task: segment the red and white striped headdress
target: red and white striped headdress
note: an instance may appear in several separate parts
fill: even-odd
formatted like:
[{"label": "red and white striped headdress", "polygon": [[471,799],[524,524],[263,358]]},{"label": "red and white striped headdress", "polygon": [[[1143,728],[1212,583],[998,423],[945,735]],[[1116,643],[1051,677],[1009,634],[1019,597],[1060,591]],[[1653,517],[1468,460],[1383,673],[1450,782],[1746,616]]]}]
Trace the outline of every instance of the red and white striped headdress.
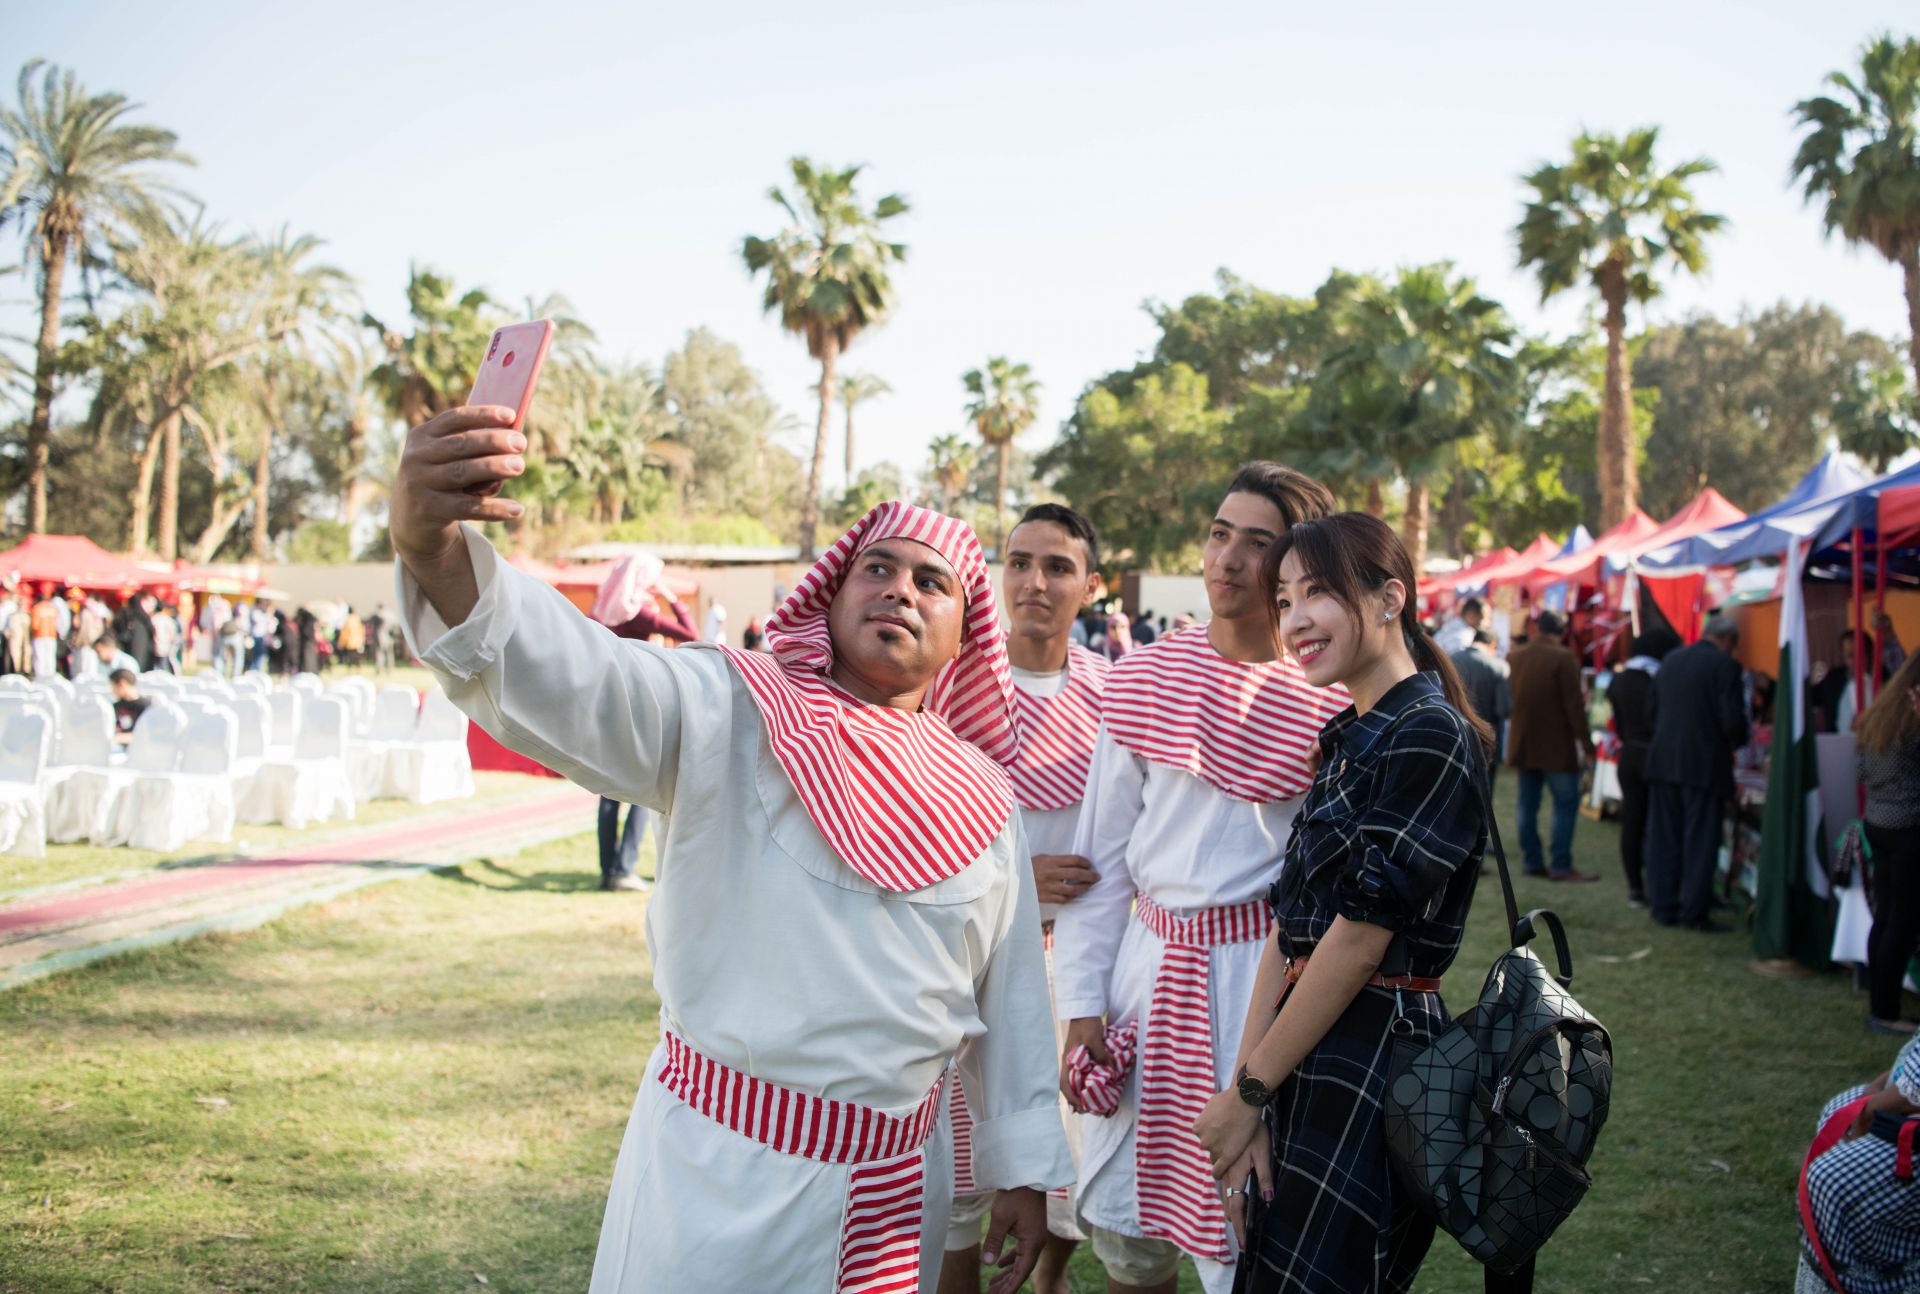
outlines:
[{"label": "red and white striped headdress", "polygon": [[1069,645],[1066,685],[1052,697],[1036,697],[1015,685],[1012,706],[1020,742],[1018,754],[1008,766],[1017,804],[1030,811],[1054,810],[1083,801],[1101,716],[1102,700],[1111,663],[1104,658],[1076,645]]},{"label": "red and white striped headdress", "polygon": [[[768,654],[721,648],[757,700],[772,749],[814,822],[839,857],[877,886],[897,893],[923,888],[961,872],[1005,827],[1014,807],[1005,764],[1016,751],[1004,635],[984,555],[971,526],[939,513],[894,501],[879,505],[854,525],[825,553],[766,622]],[[962,647],[929,686],[917,714],[859,702],[828,679],[834,660],[828,612],[857,554],[876,542],[895,538],[914,540],[938,552],[955,569],[965,601]]]},{"label": "red and white striped headdress", "polygon": [[1256,663],[1232,661],[1212,649],[1204,623],[1124,655],[1109,673],[1102,717],[1117,743],[1145,760],[1184,770],[1225,794],[1253,802],[1268,802],[1304,794],[1313,780],[1305,761],[1326,723],[1351,704],[1345,686],[1314,687],[1291,657]]}]

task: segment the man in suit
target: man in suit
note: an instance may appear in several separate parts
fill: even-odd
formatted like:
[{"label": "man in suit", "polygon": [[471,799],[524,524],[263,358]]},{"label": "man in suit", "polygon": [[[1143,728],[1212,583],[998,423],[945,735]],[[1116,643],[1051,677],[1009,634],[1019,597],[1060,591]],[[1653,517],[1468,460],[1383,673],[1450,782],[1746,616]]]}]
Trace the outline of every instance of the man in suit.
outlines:
[{"label": "man in suit", "polygon": [[1655,683],[1663,660],[1682,645],[1677,634],[1666,626],[1656,626],[1632,640],[1630,657],[1614,675],[1608,690],[1615,732],[1621,743],[1618,765],[1620,788],[1620,852],[1628,886],[1628,906],[1647,910],[1644,859],[1649,792],[1645,769],[1653,739]]},{"label": "man in suit", "polygon": [[1716,933],[1728,929],[1709,918],[1724,806],[1733,794],[1732,754],[1747,741],[1749,732],[1741,688],[1741,668],[1731,655],[1739,636],[1733,619],[1717,614],[1706,624],[1701,641],[1667,655],[1654,681],[1654,728],[1644,767],[1650,791],[1645,856],[1646,878],[1651,914],[1656,923]]},{"label": "man in suit", "polygon": [[1473,633],[1470,647],[1451,653],[1451,659],[1460,675],[1468,698],[1477,714],[1492,726],[1496,740],[1495,756],[1488,769],[1490,790],[1506,745],[1506,722],[1512,713],[1509,665],[1495,654],[1495,637],[1482,628]]},{"label": "man in suit", "polygon": [[[1593,745],[1581,696],[1579,660],[1563,641],[1567,623],[1552,610],[1540,613],[1533,637],[1509,656],[1512,713],[1509,731],[1510,763],[1518,770],[1519,830],[1525,874],[1561,881],[1592,882],[1600,878],[1572,868],[1571,844],[1578,815],[1581,766],[1593,758]],[[1553,798],[1550,864],[1544,856],[1537,826],[1543,787]]]}]

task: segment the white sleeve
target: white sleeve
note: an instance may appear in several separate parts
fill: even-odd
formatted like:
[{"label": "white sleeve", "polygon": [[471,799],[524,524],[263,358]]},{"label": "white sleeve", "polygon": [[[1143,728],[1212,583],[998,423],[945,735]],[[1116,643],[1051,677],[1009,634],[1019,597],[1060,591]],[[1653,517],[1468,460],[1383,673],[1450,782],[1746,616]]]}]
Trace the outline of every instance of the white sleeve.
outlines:
[{"label": "white sleeve", "polygon": [[982,1190],[1024,1187],[1046,1190],[1070,1186],[1076,1176],[1059,1111],[1058,1055],[1048,1007],[1047,978],[1037,899],[1024,828],[1015,814],[1014,901],[1003,905],[994,952],[976,989],[978,1008],[986,1032],[961,1049],[957,1059],[974,1125],[972,1132],[973,1177]]},{"label": "white sleeve", "polygon": [[450,629],[432,607],[415,578],[396,560],[396,606],[411,651],[432,670],[455,705],[500,743],[604,796],[666,812],[672,809],[688,694],[717,708],[731,703],[726,669],[692,668],[710,663],[674,660],[678,653],[619,638],[586,616],[549,585],[505,564],[476,529],[462,525],[480,597],[465,621]]},{"label": "white sleeve", "polygon": [[1142,761],[1115,741],[1103,723],[1097,739],[1074,845],[1074,854],[1087,858],[1099,878],[1083,894],[1057,911],[1054,930],[1054,978],[1056,1014],[1063,1020],[1106,1015],[1113,966],[1130,917],[1137,886],[1127,861],[1128,844],[1144,806],[1145,769]]}]

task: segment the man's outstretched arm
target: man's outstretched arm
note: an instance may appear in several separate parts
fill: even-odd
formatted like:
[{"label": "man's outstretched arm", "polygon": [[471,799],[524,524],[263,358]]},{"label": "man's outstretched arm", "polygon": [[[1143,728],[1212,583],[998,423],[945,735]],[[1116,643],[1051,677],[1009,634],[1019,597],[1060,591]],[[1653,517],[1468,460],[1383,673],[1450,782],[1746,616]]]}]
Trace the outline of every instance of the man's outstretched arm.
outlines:
[{"label": "man's outstretched arm", "polygon": [[510,479],[521,471],[518,435],[503,428],[504,412],[456,408],[413,431],[394,487],[393,532],[398,557],[397,611],[415,653],[432,669],[451,700],[500,743],[600,794],[664,811],[671,807],[679,770],[685,713],[689,704],[710,717],[726,713],[730,690],[725,668],[710,660],[618,640],[546,584],[511,568],[466,520],[510,517],[519,506],[508,500],[468,495],[465,488]]}]

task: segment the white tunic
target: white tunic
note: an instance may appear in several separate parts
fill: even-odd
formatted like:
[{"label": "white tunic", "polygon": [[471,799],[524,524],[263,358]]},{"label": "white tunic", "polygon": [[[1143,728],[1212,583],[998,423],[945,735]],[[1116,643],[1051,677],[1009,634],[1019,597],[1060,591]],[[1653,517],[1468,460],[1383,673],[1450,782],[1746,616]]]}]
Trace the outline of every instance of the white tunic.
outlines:
[{"label": "white tunic", "polygon": [[[1099,878],[1080,899],[1062,907],[1056,920],[1053,964],[1056,1010],[1061,1020],[1105,1016],[1111,1024],[1144,1017],[1164,944],[1131,915],[1136,892],[1178,916],[1262,897],[1279,874],[1288,833],[1300,798],[1258,804],[1224,794],[1186,771],[1142,759],[1118,744],[1103,726],[1098,739],[1074,852],[1089,859]],[[1126,1235],[1141,1237],[1135,1171],[1135,1116],[1139,1103],[1139,1066],[1136,1062],[1115,1116],[1081,1118],[1080,1214],[1086,1222]],[[1211,949],[1211,1019],[1217,1086],[1229,1083],[1263,945],[1252,942]],[[1200,1259],[1195,1262],[1209,1291],[1224,1291],[1231,1283],[1233,1267]]]},{"label": "white tunic", "polygon": [[[662,813],[660,873],[645,919],[662,1026],[716,1062],[792,1089],[905,1115],[916,1107],[959,1052],[973,1117],[974,1178],[990,1188],[1066,1186],[1073,1176],[1057,1108],[1057,1059],[1048,1015],[1037,902],[1018,814],[973,865],[941,883],[906,894],[881,891],[832,854],[767,744],[756,702],[719,651],[660,648],[616,638],[543,583],[504,565],[475,530],[466,530],[481,599],[463,624],[448,630],[402,567],[397,602],[410,641],[459,707],[504,744],[602,794]],[[664,1058],[656,1049],[636,1099],[613,1178],[591,1288],[594,1294],[724,1294],[773,1289],[832,1294],[850,1168],[779,1153],[709,1120],[654,1081]],[[952,1180],[948,1143],[938,1131],[928,1144],[921,1290],[933,1290]]]}]

